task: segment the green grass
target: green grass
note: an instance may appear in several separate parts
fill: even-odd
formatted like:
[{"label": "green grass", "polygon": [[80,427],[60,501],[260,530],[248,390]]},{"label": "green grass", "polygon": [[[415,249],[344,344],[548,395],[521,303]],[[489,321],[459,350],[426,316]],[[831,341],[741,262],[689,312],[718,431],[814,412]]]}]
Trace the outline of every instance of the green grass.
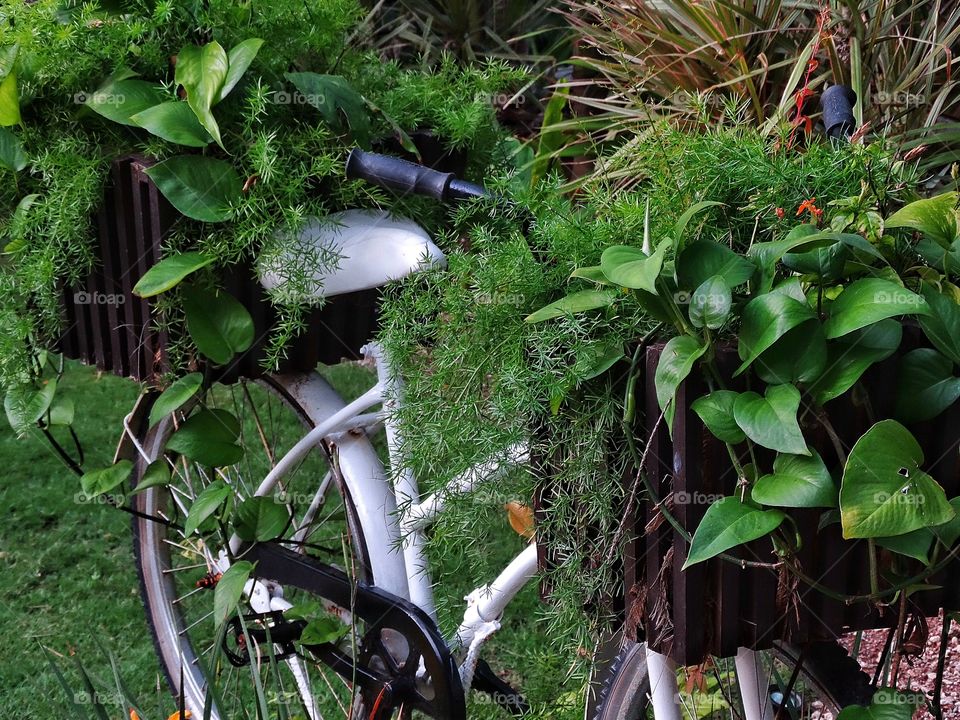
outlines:
[{"label": "green grass", "polygon": [[[17,718],[74,717],[68,694],[62,689],[42,650],[49,648],[74,692],[83,687],[72,656],[81,661],[92,677],[111,720],[127,720],[115,689],[108,653],[115,657],[122,677],[149,717],[162,719],[175,710],[155,657],[140,599],[131,546],[129,516],[107,505],[78,502],[79,482],[39,435],[18,439],[4,422],[0,422],[0,464],[6,471],[0,494],[5,519],[0,529],[0,648],[0,693],[6,715],[15,711]],[[552,652],[538,619],[543,611],[536,583],[529,584],[509,608],[501,630],[490,642],[484,655],[507,680],[520,686],[540,709],[563,694],[572,717],[579,699],[577,680],[564,683],[573,659]],[[434,557],[446,582],[437,592],[443,633],[451,636],[463,613],[462,597],[474,587],[488,581],[523,548],[524,541],[511,531],[500,502],[508,498],[491,498],[489,509],[480,511],[483,536],[462,545]],[[109,465],[124,417],[137,397],[138,385],[78,366],[68,369],[60,390],[75,401],[77,409],[75,424],[85,452],[85,469]],[[325,373],[346,397],[358,396],[366,379],[354,367],[329,368]],[[508,716],[482,699],[471,702],[471,718],[502,718]],[[544,715],[554,718],[568,715],[554,707]]]},{"label": "green grass", "polygon": [[[101,647],[117,657],[125,681],[145,706],[158,709],[157,717],[174,709],[159,672],[141,605],[131,546],[129,516],[105,505],[78,503],[79,482],[39,435],[18,439],[4,420],[0,424],[0,466],[4,471],[0,500],[4,519],[0,529],[0,648],[0,689],[4,716],[38,720],[68,716],[64,704],[69,700],[46,661],[42,646],[65,658],[58,659],[73,687],[81,688],[69,656],[76,655],[93,675],[112,718],[124,717],[115,694],[110,664]],[[63,379],[62,392],[75,400],[77,411],[76,427],[86,454],[85,467],[109,465],[124,417],[139,393],[136,384],[82,368],[69,371]]]}]

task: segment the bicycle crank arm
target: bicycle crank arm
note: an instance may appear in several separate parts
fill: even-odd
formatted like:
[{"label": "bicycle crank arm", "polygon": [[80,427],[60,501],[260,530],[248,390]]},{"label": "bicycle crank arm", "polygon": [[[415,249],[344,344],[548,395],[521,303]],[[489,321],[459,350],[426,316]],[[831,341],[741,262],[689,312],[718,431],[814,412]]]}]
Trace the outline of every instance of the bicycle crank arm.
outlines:
[{"label": "bicycle crank arm", "polygon": [[[352,579],[339,569],[274,543],[258,543],[244,548],[241,552],[244,559],[256,564],[256,576],[285,586],[298,587],[351,612],[354,622],[361,622],[364,634],[358,659],[353,658],[330,644],[308,647],[312,654],[350,682],[358,684],[368,707],[376,706],[384,711],[383,717],[390,717],[390,707],[415,708],[438,720],[465,720],[466,714],[464,695],[457,666],[446,644],[433,621],[423,610],[409,601],[380,589]],[[406,643],[405,657],[397,659],[396,635],[400,635]],[[426,682],[430,692],[423,693],[419,690]]]}]

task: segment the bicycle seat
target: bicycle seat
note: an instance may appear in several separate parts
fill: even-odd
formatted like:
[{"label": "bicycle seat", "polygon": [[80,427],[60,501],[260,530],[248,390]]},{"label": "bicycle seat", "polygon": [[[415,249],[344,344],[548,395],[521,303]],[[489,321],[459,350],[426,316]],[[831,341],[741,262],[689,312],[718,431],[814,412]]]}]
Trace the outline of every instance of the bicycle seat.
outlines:
[{"label": "bicycle seat", "polygon": [[267,290],[305,294],[311,298],[328,297],[377,287],[430,267],[445,267],[446,259],[441,250],[433,243],[425,230],[413,221],[381,211],[369,210],[347,210],[319,218],[311,218],[299,234],[276,238],[277,242],[264,252],[258,262],[260,282]]}]

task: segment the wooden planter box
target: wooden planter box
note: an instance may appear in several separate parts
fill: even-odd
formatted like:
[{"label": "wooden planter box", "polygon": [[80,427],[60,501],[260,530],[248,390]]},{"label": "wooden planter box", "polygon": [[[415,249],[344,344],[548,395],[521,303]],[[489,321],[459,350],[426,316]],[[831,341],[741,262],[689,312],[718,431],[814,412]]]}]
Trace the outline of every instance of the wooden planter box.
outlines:
[{"label": "wooden planter box", "polygon": [[[126,158],[113,163],[103,202],[95,218],[98,264],[81,285],[63,288],[64,327],[57,344],[63,354],[117,375],[155,384],[170,367],[167,350],[171,338],[157,329],[154,302],[136,297],[131,291],[143,274],[160,259],[162,241],[181,217],[144,172],[149,163],[139,158]],[[311,314],[308,329],[291,344],[281,372],[314,370],[318,363],[335,363],[344,358],[358,359],[360,349],[373,335],[377,324],[378,293],[374,290],[336,296]],[[254,318],[256,339],[252,348],[234,360],[229,367],[218,369],[218,379],[227,382],[261,375],[265,344],[277,319],[275,310],[265,296],[250,267],[237,266],[224,279],[225,289],[243,303]]]},{"label": "wooden planter box", "polygon": [[[746,568],[716,559],[681,570],[689,545],[645,498],[641,487],[641,499],[628,521],[628,539],[623,557],[624,597],[614,599],[614,606],[622,606],[627,636],[644,640],[685,666],[700,663],[710,655],[730,657],[742,646],[765,650],[778,640],[800,642],[831,639],[853,630],[893,626],[897,613],[896,605],[882,613],[865,603],[845,605],[800,582],[792,593],[773,570]],[[735,493],[737,480],[725,446],[707,430],[689,404],[709,391],[698,378],[692,376],[678,390],[672,440],[663,422],[655,433],[644,469],[660,499],[673,495],[672,515],[692,535],[712,499]],[[805,544],[797,555],[805,574],[844,596],[869,593],[867,542],[842,540],[839,521],[817,531],[823,509],[791,510]],[[847,452],[873,422],[893,416],[899,357],[913,348],[928,345],[916,329],[906,327],[901,347],[894,356],[871,367],[861,379],[867,397],[849,394],[828,403],[825,409]],[[937,419],[908,426],[924,450],[924,469],[944,487],[949,498],[960,494],[960,402]],[[638,387],[636,436],[641,448],[660,412],[653,380],[664,343],[647,348]],[[913,595],[909,609],[932,617],[942,608],[960,609],[960,560],[932,579],[941,588]],[[832,469],[841,464],[824,428],[809,415],[800,419],[806,438]],[[767,538],[730,551],[738,558],[775,562]],[[718,360],[725,378],[740,364],[733,350],[721,352]],[[549,539],[541,547],[541,562],[550,566]],[[761,449],[760,462],[768,468],[775,454]],[[618,481],[632,484],[636,470],[630,467]],[[742,392],[749,380],[742,377],[730,388]],[[541,493],[540,504],[549,503],[549,493]],[[921,571],[920,563],[905,560]]]}]

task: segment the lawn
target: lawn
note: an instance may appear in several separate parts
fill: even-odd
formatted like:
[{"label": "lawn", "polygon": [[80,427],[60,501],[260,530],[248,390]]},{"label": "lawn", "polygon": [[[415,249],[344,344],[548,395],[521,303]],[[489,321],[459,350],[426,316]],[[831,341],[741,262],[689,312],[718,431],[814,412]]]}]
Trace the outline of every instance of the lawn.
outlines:
[{"label": "lawn", "polygon": [[[6,476],[0,492],[5,518],[0,530],[0,559],[3,581],[0,592],[0,694],[4,701],[4,716],[39,720],[70,715],[63,704],[69,702],[42,650],[46,647],[66,670],[72,687],[80,687],[70,655],[80,659],[100,683],[102,703],[113,710],[112,717],[122,717],[118,697],[110,691],[113,676],[105,652],[115,655],[127,685],[148,706],[157,706],[158,717],[173,709],[157,667],[140,600],[137,577],[132,558],[129,516],[106,505],[79,502],[79,482],[39,435],[17,438],[4,420],[0,429],[0,461]],[[139,393],[136,384],[79,367],[68,372],[62,381],[62,392],[74,399],[77,409],[76,427],[85,453],[85,467],[109,465],[119,436],[118,428]]]}]

